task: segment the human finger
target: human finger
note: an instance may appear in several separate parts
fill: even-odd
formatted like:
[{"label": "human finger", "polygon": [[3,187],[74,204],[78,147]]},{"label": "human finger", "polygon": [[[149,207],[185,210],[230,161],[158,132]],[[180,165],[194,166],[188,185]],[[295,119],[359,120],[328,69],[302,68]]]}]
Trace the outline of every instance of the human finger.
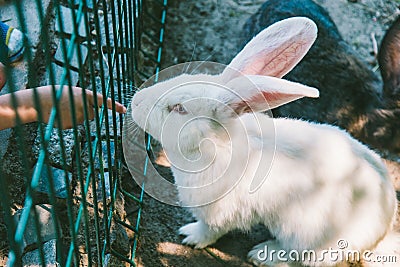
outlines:
[{"label": "human finger", "polygon": [[[124,106],[120,103],[116,101],[114,101],[115,105],[115,108],[116,112],[123,114],[126,113],[126,107]],[[103,95],[99,93],[96,94],[97,98],[97,103],[100,108],[103,103]],[[107,98],[106,104],[107,102],[107,108],[111,110],[112,109],[113,101],[111,98]],[[91,103],[94,107],[94,100],[95,96],[94,96],[92,91],[88,90],[85,91],[90,92],[86,94],[92,97],[88,97],[91,99]]]}]

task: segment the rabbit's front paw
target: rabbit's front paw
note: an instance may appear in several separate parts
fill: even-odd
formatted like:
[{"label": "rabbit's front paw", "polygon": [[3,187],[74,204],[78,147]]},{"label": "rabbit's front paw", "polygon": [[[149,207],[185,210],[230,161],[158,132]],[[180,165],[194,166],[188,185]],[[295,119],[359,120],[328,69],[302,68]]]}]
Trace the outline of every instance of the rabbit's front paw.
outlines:
[{"label": "rabbit's front paw", "polygon": [[203,248],[215,242],[220,236],[218,233],[212,230],[204,223],[200,221],[197,222],[188,224],[184,226],[179,229],[179,234],[182,235],[186,236],[182,242],[183,244],[192,245],[196,248]]}]

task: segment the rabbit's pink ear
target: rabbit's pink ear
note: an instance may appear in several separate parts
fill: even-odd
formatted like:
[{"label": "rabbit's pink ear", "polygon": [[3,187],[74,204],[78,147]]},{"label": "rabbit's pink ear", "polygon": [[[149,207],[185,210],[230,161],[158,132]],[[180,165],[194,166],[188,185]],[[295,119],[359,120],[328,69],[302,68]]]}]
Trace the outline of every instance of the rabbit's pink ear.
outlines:
[{"label": "rabbit's pink ear", "polygon": [[231,90],[228,97],[226,94],[224,101],[227,104],[239,115],[244,113],[259,112],[275,108],[282,105],[301,98],[304,97],[310,97],[315,98],[319,97],[319,92],[317,89],[293,82],[278,78],[265,76],[251,75],[246,75],[234,79],[225,86]]},{"label": "rabbit's pink ear", "polygon": [[314,42],[317,36],[317,26],[312,20],[302,17],[292,17],[278,22],[265,29],[252,39],[232,61],[224,72],[224,80],[228,81],[236,76],[237,71],[245,75],[263,75],[276,77],[280,78],[293,69],[308,51]]}]

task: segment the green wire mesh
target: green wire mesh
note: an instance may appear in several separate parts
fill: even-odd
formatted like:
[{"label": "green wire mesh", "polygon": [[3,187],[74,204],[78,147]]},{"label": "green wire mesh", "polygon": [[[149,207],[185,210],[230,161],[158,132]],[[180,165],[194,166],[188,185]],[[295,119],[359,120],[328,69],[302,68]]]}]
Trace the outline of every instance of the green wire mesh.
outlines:
[{"label": "green wire mesh", "polygon": [[[108,110],[105,96],[100,104],[95,97],[94,120],[89,119],[91,106],[83,105],[83,124],[75,119],[77,106],[72,96],[75,85],[89,90],[95,95],[99,93],[127,106],[137,87],[146,79],[160,70],[167,5],[167,0],[121,0],[77,1],[38,0],[34,1],[11,1],[14,8],[19,29],[26,34],[25,45],[26,49],[24,63],[27,67],[28,88],[34,88],[34,99],[39,122],[24,126],[17,115],[17,126],[13,129],[7,151],[2,159],[0,171],[0,195],[4,240],[0,249],[7,254],[9,267],[30,263],[28,255],[36,255],[38,265],[52,264],[52,260],[61,266],[122,266],[124,262],[135,267],[135,254],[138,243],[140,221],[144,190],[133,186],[134,182],[125,167],[122,150],[121,138],[123,115],[118,114],[114,103]],[[48,122],[43,120],[43,111],[39,104],[39,85],[60,85],[60,87],[52,86],[52,96],[53,104]],[[19,90],[12,67],[6,67],[8,89],[11,94]],[[57,128],[62,123],[60,114],[71,112],[73,127],[67,131]],[[38,22],[38,43],[33,48],[30,25],[33,16]],[[65,110],[59,103],[64,90],[68,92],[71,106]],[[11,102],[15,110],[19,103],[14,96]],[[82,93],[82,102],[87,103],[87,95]]]}]

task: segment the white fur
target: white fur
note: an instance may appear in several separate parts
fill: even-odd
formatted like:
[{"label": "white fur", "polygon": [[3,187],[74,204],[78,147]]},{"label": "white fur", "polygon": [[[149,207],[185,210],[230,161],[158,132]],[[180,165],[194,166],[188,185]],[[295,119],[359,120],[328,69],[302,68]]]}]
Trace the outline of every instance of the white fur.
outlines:
[{"label": "white fur", "polygon": [[[275,241],[268,241],[253,248],[248,254],[249,260],[258,265],[283,266],[287,263],[257,259],[257,252],[266,245],[287,251],[294,250],[314,250],[317,254],[328,248],[336,249],[338,240],[343,239],[348,242],[347,250],[357,250],[361,252],[378,248],[394,253],[397,249],[391,249],[400,239],[391,229],[397,207],[395,192],[385,168],[379,156],[338,128],[299,120],[285,119],[273,119],[266,115],[254,112],[270,109],[268,102],[277,106],[305,96],[315,97],[319,94],[315,89],[275,78],[262,76],[271,73],[272,66],[279,66],[276,77],[288,71],[301,59],[315,38],[316,27],[310,20],[303,18],[291,18],[263,31],[246,47],[257,48],[257,54],[245,48],[222,75],[182,75],[142,90],[134,96],[131,107],[134,121],[161,142],[171,163],[182,206],[189,207],[197,221],[182,227],[178,232],[186,237],[182,242],[200,248],[208,246],[230,230],[237,229],[250,230],[254,224],[263,223],[275,237]],[[269,45],[265,37],[279,36],[279,41],[273,40],[274,47],[286,47],[294,42],[293,47],[306,47],[280,56],[282,50],[269,47],[266,52],[260,47]],[[318,266],[332,266],[338,263],[326,259],[320,262],[302,261],[303,265]],[[250,84],[235,82],[239,75],[233,73],[232,68],[239,69]],[[181,114],[172,109],[178,103],[188,112]],[[290,60],[291,64],[280,64],[283,60]],[[281,34],[286,28],[289,36]],[[254,64],[255,68],[247,64]]]}]

